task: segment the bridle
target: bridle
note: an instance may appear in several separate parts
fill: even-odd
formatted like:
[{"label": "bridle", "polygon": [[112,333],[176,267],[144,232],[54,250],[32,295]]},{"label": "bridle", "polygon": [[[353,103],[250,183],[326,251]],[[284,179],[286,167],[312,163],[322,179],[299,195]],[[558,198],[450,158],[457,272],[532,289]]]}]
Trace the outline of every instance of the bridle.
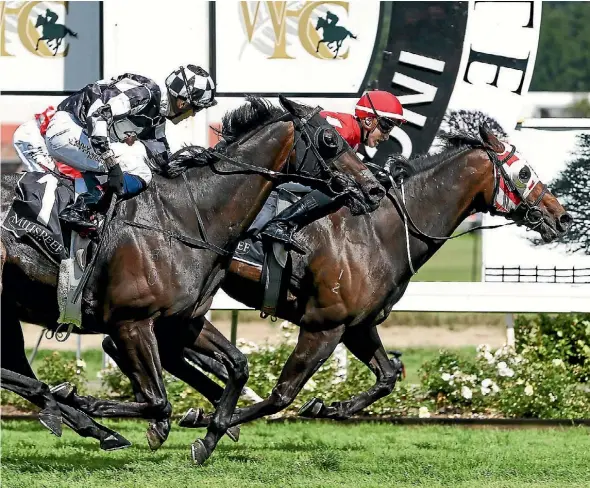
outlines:
[{"label": "bridle", "polygon": [[509,162],[516,153],[516,149],[514,145],[510,144],[511,149],[504,158],[500,160],[496,152],[490,149],[486,149],[489,159],[494,163],[495,183],[491,207],[487,209],[491,215],[500,215],[507,216],[507,212],[498,211],[494,204],[496,200],[502,181],[509,192],[517,195],[520,201],[516,207],[512,212],[508,212],[508,215],[520,213],[524,210],[524,216],[516,221],[517,225],[525,225],[530,229],[534,230],[543,222],[543,214],[539,205],[548,190],[546,186],[541,181],[537,181],[535,185],[531,190],[532,191],[536,185],[542,185],[542,191],[532,204],[510,177],[505,168],[505,164]]},{"label": "bridle", "polygon": [[[220,159],[241,169],[237,171],[221,171],[216,167],[217,173],[230,174],[260,174],[279,184],[288,180],[297,180],[302,183],[324,183],[336,197],[342,197],[353,191],[352,189],[337,193],[331,186],[333,179],[337,177],[338,173],[330,170],[329,165],[343,153],[350,149],[341,138],[336,136],[337,145],[335,154],[325,159],[317,146],[320,136],[319,131],[331,126],[319,126],[316,131],[311,134],[309,123],[313,117],[321,111],[321,107],[317,107],[303,118],[289,112],[280,115],[267,122],[252,132],[233,142],[239,145],[244,143],[269,125],[281,121],[292,121],[299,132],[286,159],[289,162],[299,140],[303,140],[305,145],[305,152],[300,164],[295,173],[281,172],[258,167],[228,156],[222,152],[212,149],[205,150],[209,156],[202,166],[214,166]],[[182,174],[189,199],[197,217],[198,226],[202,239],[195,238],[177,233],[156,228],[150,225],[134,221],[124,220],[123,222],[130,226],[163,233],[170,240],[174,239],[190,247],[208,249],[222,256],[230,257],[233,253],[210,242],[194,196],[190,188],[188,179],[184,171]],[[319,164],[321,173],[327,174],[331,177],[329,181],[310,175],[300,174],[299,172],[310,149],[315,156]]]},{"label": "bridle", "polygon": [[[502,215],[513,220],[513,222],[494,225],[481,225],[473,227],[468,230],[452,236],[431,236],[420,229],[412,218],[407,208],[405,194],[403,178],[396,182],[391,171],[391,167],[386,164],[385,168],[366,162],[364,164],[371,167],[376,168],[390,180],[392,186],[387,189],[387,194],[403,217],[406,241],[406,247],[409,265],[412,276],[416,273],[412,262],[409,241],[409,225],[411,225],[414,233],[431,241],[445,241],[455,239],[476,230],[493,229],[511,225],[525,225],[532,230],[537,228],[543,221],[543,213],[539,205],[548,189],[540,180],[531,188],[531,192],[537,184],[542,184],[542,191],[532,204],[510,177],[504,166],[513,158],[516,152],[515,146],[511,144],[511,149],[503,159],[498,159],[498,153],[488,148],[484,149],[493,165],[495,184],[491,203],[487,205],[486,210],[492,215]],[[495,205],[496,200],[502,181],[510,192],[516,194],[520,201],[513,210],[506,212],[498,211]],[[523,213],[521,209],[525,209],[523,217],[518,220],[511,218],[519,213]]]},{"label": "bridle", "polygon": [[[288,166],[285,172],[269,170],[245,163],[213,149],[207,151],[213,158],[227,162],[250,173],[257,173],[265,176],[279,184],[287,180],[294,180],[304,184],[313,183],[325,185],[329,193],[337,197],[344,197],[353,190],[347,190],[341,193],[332,187],[333,183],[347,177],[340,171],[336,172],[330,169],[330,164],[339,167],[337,161],[344,152],[353,151],[328,123],[314,127],[309,123],[321,112],[322,108],[318,106],[305,116],[301,117],[288,111],[270,120],[261,126],[255,131],[246,135],[234,142],[239,145],[243,144],[269,125],[282,121],[294,123],[297,134],[286,160],[290,166],[291,157],[296,150],[297,146],[300,141],[304,144],[302,157],[297,158],[301,161],[293,173]],[[329,180],[317,177],[301,169],[308,157],[309,151],[317,160],[321,175],[329,175]],[[321,154],[320,147],[322,143],[329,146],[332,154],[325,156]]]}]

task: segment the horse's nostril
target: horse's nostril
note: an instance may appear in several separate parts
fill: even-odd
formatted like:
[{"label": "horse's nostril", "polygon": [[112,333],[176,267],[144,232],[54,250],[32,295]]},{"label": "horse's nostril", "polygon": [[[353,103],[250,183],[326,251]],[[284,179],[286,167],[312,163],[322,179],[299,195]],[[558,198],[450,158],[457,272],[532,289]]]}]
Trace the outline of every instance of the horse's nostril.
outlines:
[{"label": "horse's nostril", "polygon": [[570,214],[566,213],[565,213],[559,217],[559,223],[562,230],[567,230],[572,222],[573,222],[573,219]]}]

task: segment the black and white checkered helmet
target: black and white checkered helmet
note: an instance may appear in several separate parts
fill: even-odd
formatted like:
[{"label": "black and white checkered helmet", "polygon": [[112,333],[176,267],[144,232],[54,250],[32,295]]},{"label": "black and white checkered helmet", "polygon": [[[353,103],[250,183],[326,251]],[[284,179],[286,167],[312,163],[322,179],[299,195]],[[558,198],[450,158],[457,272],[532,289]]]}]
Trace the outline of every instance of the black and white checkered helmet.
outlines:
[{"label": "black and white checkered helmet", "polygon": [[166,80],[165,84],[171,96],[188,102],[193,107],[197,109],[201,109],[209,107],[216,104],[215,97],[215,86],[214,82],[208,73],[204,69],[190,64],[185,67],[181,66],[170,74]]}]

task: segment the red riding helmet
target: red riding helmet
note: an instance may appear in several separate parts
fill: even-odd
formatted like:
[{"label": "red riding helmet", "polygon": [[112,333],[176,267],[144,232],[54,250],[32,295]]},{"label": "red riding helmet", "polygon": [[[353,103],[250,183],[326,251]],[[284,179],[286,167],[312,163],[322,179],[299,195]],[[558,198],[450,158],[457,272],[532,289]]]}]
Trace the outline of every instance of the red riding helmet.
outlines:
[{"label": "red riding helmet", "polygon": [[356,105],[355,114],[359,119],[363,119],[369,117],[377,118],[380,126],[388,132],[396,125],[407,122],[403,116],[403,108],[397,97],[387,91],[376,90],[365,93],[359,100]]}]

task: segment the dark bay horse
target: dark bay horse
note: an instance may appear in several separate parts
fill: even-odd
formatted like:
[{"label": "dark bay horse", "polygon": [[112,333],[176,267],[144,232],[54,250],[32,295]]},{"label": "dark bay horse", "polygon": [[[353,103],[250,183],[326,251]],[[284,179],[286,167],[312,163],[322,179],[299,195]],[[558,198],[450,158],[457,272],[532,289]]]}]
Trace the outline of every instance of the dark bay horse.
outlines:
[{"label": "dark bay horse", "polygon": [[[202,327],[204,316],[229,264],[229,258],[239,238],[248,228],[276,183],[305,177],[309,184],[342,196],[342,202],[358,213],[374,210],[385,193],[382,187],[348,147],[333,155],[332,148],[315,144],[317,131],[328,127],[317,111],[283,99],[287,113],[260,99],[252,99],[247,104],[224,117],[222,132],[231,143],[225,156],[218,156],[204,166],[201,159],[197,168],[190,149],[182,150],[172,162],[185,168],[183,179],[173,180],[155,175],[151,186],[138,197],[121,203],[106,236],[93,273],[82,297],[83,324],[87,331],[109,334],[118,349],[121,369],[130,377],[137,401],[127,403],[79,396],[72,391],[52,392],[60,404],[72,406],[91,416],[112,417],[142,417],[154,420],[146,431],[151,448],[158,448],[169,434],[171,412],[162,377],[162,367],[177,362],[186,344],[193,344]],[[56,298],[57,266],[36,249],[20,241],[2,229],[2,368],[33,378],[25,357],[19,320],[54,328],[59,312]],[[224,433],[247,374],[232,376],[218,404],[217,413],[205,438],[193,443],[193,458],[201,463],[209,456]],[[2,176],[4,208],[10,203],[16,177]],[[208,245],[195,244],[200,229]],[[240,361],[239,351],[229,349],[229,357]],[[167,347],[158,349],[156,332]],[[239,365],[232,361],[231,366],[239,371]]]},{"label": "dark bay horse", "polygon": [[[399,373],[399,360],[388,358],[375,327],[385,320],[404,293],[412,276],[446,241],[428,236],[449,237],[462,221],[471,213],[491,211],[537,231],[548,242],[566,232],[572,220],[563,207],[538,179],[529,163],[509,146],[501,142],[483,127],[479,138],[463,135],[447,136],[447,148],[441,153],[404,162],[405,179],[403,183],[405,204],[399,190],[394,185],[376,212],[363,216],[352,216],[345,208],[302,229],[299,237],[311,251],[306,256],[292,255],[294,281],[277,309],[277,316],[300,326],[298,342],[269,397],[261,402],[235,411],[230,425],[236,425],[278,412],[290,404],[308,380],[341,342],[376,374],[375,386],[348,400],[327,405],[315,397],[302,407],[300,415],[322,418],[346,419],[392,391]],[[234,260],[222,288],[232,297],[254,308],[259,308],[262,301],[262,287],[256,283],[260,277],[259,269]],[[207,321],[192,350],[184,352],[188,358],[209,348],[208,340],[218,344],[220,333]],[[181,422],[182,427],[206,427],[210,417],[203,414],[201,409],[190,409]],[[201,381],[202,391],[211,402],[217,402],[222,389],[213,382]],[[409,241],[405,238],[404,212],[414,222],[409,224]],[[519,206],[506,204],[506,200],[514,202],[523,201]]]}]

